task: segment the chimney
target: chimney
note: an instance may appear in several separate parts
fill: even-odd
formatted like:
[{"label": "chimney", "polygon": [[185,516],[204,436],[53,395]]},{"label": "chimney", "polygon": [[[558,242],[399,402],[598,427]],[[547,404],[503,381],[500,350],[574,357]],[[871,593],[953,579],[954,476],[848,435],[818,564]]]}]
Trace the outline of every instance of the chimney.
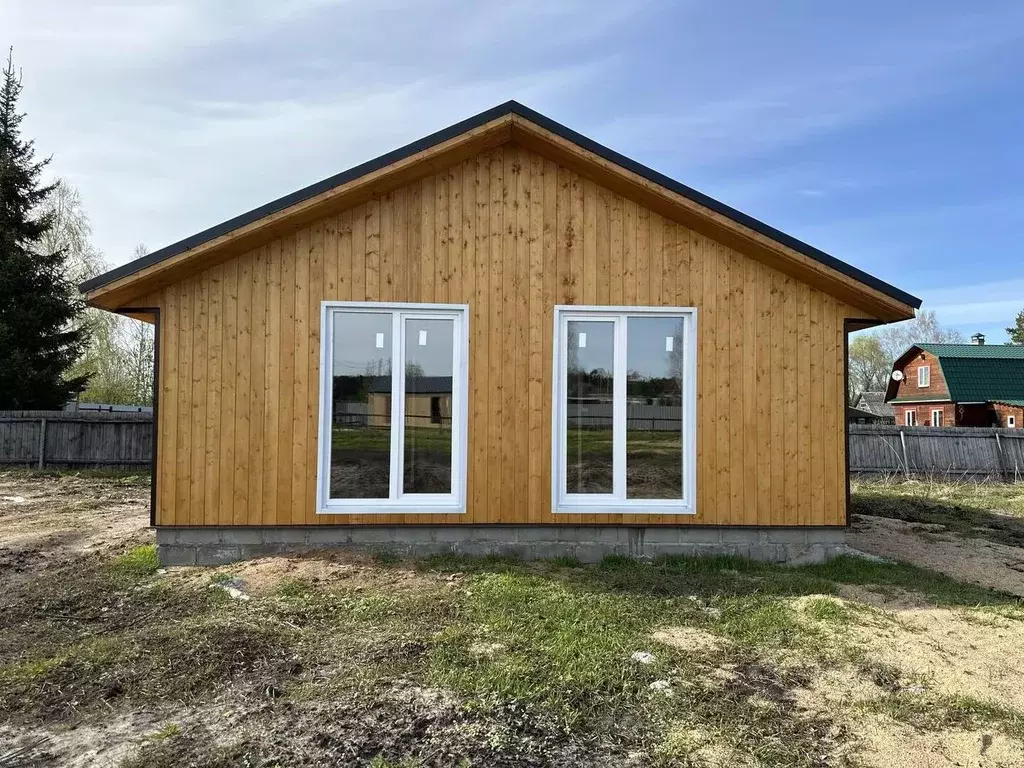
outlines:
[{"label": "chimney", "polygon": [[984,334],[980,333],[976,333],[971,336],[971,341],[972,345],[985,345],[985,338]]}]

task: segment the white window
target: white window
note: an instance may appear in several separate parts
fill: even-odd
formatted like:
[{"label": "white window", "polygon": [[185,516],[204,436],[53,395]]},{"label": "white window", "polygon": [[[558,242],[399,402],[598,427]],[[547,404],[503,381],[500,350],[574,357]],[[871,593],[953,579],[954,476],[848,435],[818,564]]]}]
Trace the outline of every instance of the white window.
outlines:
[{"label": "white window", "polygon": [[1008,415],[1006,419],[1007,424],[1007,428],[1016,428],[1016,420],[1014,415]]},{"label": "white window", "polygon": [[581,513],[695,513],[696,490],[696,311],[691,308],[643,308],[556,306],[554,315],[555,329],[553,393],[552,501],[554,512]]},{"label": "white window", "polygon": [[933,409],[931,412],[931,426],[936,427],[941,427],[942,423],[943,411],[940,409]]},{"label": "white window", "polygon": [[917,370],[918,388],[927,388],[930,384],[930,366],[922,365]]},{"label": "white window", "polygon": [[912,408],[905,411],[905,426],[916,426],[917,422],[916,413],[915,409]]},{"label": "white window", "polygon": [[319,513],[368,513],[465,512],[467,437],[467,306],[459,305],[323,302],[321,317],[321,381],[317,508]]}]

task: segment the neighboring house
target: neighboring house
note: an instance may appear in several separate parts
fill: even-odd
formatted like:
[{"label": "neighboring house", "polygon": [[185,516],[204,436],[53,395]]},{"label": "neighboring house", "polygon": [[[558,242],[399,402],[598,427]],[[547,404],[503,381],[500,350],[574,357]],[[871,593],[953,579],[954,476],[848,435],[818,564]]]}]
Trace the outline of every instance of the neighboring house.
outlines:
[{"label": "neighboring house", "polygon": [[[162,563],[218,562],[263,553],[335,544],[410,552],[519,550],[524,556],[631,554],[738,552],[772,560],[821,558],[838,550],[847,520],[845,347],[849,331],[913,317],[919,299],[600,145],[512,101],[87,281],[82,288],[90,305],[157,322],[158,391],[153,520]],[[369,410],[369,375],[386,376],[391,387],[374,385],[387,426],[348,417]],[[451,395],[417,390],[417,373],[451,378]],[[435,416],[438,396],[443,429],[417,429],[402,415]]]},{"label": "neighboring house", "polygon": [[881,417],[869,411],[859,409],[852,407],[847,407],[847,419],[849,424],[876,424],[891,423],[891,420],[888,421]]},{"label": "neighboring house", "polygon": [[865,391],[858,394],[851,407],[875,417],[874,421],[865,421],[859,423],[877,423],[890,424],[894,423],[895,415],[893,406],[885,401],[886,392],[875,392]]},{"label": "neighboring house", "polygon": [[1019,428],[1024,425],[1024,345],[986,345],[982,334],[975,334],[972,344],[955,344],[921,343],[913,346],[896,360],[886,395],[886,401],[893,405],[897,424],[907,426],[938,426]]}]

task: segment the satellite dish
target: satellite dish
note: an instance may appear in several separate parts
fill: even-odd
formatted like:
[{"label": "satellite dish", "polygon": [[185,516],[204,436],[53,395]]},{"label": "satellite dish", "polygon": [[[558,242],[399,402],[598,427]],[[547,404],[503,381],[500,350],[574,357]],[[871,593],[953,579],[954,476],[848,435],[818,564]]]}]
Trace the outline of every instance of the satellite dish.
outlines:
[{"label": "satellite dish", "polygon": [[899,370],[894,370],[891,375],[891,377],[894,381],[898,382],[903,380],[904,376],[903,372]]}]

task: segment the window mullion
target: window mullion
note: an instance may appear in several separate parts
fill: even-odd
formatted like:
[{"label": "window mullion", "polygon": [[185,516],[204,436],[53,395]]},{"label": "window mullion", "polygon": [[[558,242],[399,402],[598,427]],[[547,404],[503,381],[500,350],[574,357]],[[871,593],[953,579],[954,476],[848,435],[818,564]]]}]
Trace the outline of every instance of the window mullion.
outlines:
[{"label": "window mullion", "polygon": [[627,376],[626,345],[626,316],[621,316],[614,319],[613,390],[613,495],[620,501],[626,501],[626,442],[627,420],[626,381]]},{"label": "window mullion", "polygon": [[403,336],[404,332],[401,312],[393,312],[392,317],[392,385],[391,420],[390,491],[389,496],[392,501],[400,498],[402,490],[402,466],[404,439],[404,372],[405,368],[404,359],[405,344]]}]

